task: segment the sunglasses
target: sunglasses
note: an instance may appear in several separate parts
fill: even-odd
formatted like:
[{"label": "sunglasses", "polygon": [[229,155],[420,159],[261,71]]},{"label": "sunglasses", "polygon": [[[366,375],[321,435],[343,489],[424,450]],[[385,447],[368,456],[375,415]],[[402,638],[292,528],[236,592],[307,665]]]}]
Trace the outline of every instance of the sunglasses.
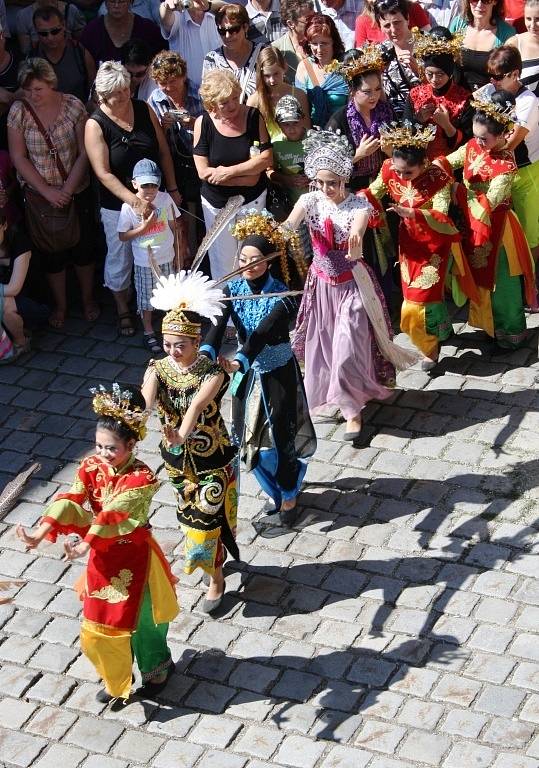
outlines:
[{"label": "sunglasses", "polygon": [[508,75],[505,73],[499,74],[495,74],[489,73],[489,75],[490,79],[499,82],[504,79]]},{"label": "sunglasses", "polygon": [[472,5],[479,5],[480,3],[484,5],[488,5],[492,4],[497,0],[469,0],[471,6]]},{"label": "sunglasses", "polygon": [[217,29],[218,33],[221,37],[225,37],[227,34],[232,35],[238,33],[242,28],[242,24],[237,24],[239,25],[235,25],[227,27],[218,27]]},{"label": "sunglasses", "polygon": [[55,27],[48,30],[37,30],[39,36],[43,37],[54,36],[58,35],[59,33],[63,31],[64,27]]}]

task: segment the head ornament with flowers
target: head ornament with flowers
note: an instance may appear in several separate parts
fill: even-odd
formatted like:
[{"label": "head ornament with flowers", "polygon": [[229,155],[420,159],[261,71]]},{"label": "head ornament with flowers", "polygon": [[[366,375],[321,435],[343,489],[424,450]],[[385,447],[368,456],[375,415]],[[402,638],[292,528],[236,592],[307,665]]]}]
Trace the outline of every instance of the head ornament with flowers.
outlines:
[{"label": "head ornament with flowers", "polygon": [[493,101],[490,94],[484,93],[477,93],[472,98],[470,102],[471,107],[478,112],[482,112],[509,131],[513,128],[516,121],[515,105],[508,101],[503,104]]},{"label": "head ornament with flowers", "polygon": [[288,258],[289,254],[294,260],[300,277],[304,278],[307,270],[303,255],[300,239],[297,233],[285,227],[277,222],[270,212],[265,209],[261,211],[253,208],[240,211],[235,224],[230,227],[232,235],[239,241],[243,241],[252,236],[257,236],[265,240],[279,256],[282,275],[285,283],[290,284],[290,277],[288,265]]},{"label": "head ornament with flowers", "polygon": [[199,316],[206,317],[216,326],[218,317],[222,314],[224,306],[222,302],[224,295],[221,289],[216,287],[216,282],[200,272],[193,273],[182,270],[178,273],[159,277],[157,284],[153,291],[151,303],[154,308],[167,312],[162,323],[162,333],[167,335],[197,337],[201,330],[201,323],[195,321],[186,314],[192,312]]},{"label": "head ornament with flowers", "polygon": [[378,45],[368,43],[349,53],[347,60],[339,66],[339,72],[350,84],[356,76],[369,72],[382,72],[386,66],[386,61],[384,57],[382,49]]},{"label": "head ornament with flowers", "polygon": [[132,403],[134,393],[127,389],[123,391],[118,383],[114,382],[109,392],[102,384],[96,388],[91,388],[90,392],[94,395],[92,404],[94,412],[99,416],[108,416],[123,424],[132,431],[138,440],[142,440],[146,434],[146,423],[149,415],[148,411]]},{"label": "head ornament with flowers", "polygon": [[330,171],[346,181],[351,177],[353,169],[353,159],[354,151],[347,139],[340,131],[324,130],[318,130],[310,129],[303,143],[305,158],[305,175],[313,181],[320,170]]},{"label": "head ornament with flowers", "polygon": [[410,148],[425,149],[434,138],[436,133],[436,125],[431,124],[423,125],[406,120],[399,123],[393,122],[384,124],[380,127],[379,131],[382,142],[394,149]]},{"label": "head ornament with flowers", "polygon": [[455,63],[459,63],[461,58],[462,44],[464,37],[464,33],[454,33],[450,38],[439,34],[434,34],[431,32],[422,32],[416,26],[411,30],[413,38],[413,52],[416,59],[423,60],[427,58],[447,55],[451,56]]}]

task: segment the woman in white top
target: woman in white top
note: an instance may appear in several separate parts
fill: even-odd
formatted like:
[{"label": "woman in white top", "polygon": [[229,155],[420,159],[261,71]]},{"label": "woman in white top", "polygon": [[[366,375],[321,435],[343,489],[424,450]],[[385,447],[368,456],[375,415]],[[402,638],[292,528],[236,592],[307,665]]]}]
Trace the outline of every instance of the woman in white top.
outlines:
[{"label": "woman in white top", "polygon": [[494,50],[489,57],[487,65],[492,82],[481,89],[489,95],[496,90],[504,90],[515,96],[515,109],[517,120],[517,125],[505,145],[506,149],[513,150],[518,169],[511,191],[513,207],[520,221],[535,260],[539,257],[539,100],[521,81],[522,61],[520,54],[514,46],[505,45]]},{"label": "woman in white top", "polygon": [[524,9],[524,20],[527,32],[515,35],[507,40],[507,45],[511,45],[515,47],[519,50],[522,60],[522,73],[520,79],[523,85],[533,92],[537,96],[539,96],[539,0],[527,0]]}]

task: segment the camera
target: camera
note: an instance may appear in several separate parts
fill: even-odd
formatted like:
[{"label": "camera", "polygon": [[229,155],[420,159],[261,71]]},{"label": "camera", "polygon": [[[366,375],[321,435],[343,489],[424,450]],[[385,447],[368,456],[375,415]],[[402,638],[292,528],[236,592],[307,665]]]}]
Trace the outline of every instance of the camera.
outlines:
[{"label": "camera", "polygon": [[169,114],[173,116],[176,121],[185,122],[190,120],[190,114],[187,110],[183,109],[176,110],[176,109],[169,110]]},{"label": "camera", "polygon": [[179,0],[179,2],[177,2],[177,6],[185,10],[188,10],[191,6],[192,5],[191,0]]},{"label": "camera", "polygon": [[396,58],[396,52],[393,44],[389,41],[384,41],[379,47],[381,52],[384,63],[388,64],[391,61]]}]

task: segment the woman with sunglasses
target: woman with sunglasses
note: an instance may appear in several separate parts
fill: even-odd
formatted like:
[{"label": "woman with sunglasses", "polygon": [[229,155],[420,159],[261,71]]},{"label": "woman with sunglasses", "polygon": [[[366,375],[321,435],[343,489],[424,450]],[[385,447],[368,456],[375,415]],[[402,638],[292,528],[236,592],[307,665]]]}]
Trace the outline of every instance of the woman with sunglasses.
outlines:
[{"label": "woman with sunglasses", "polygon": [[256,65],[259,54],[264,44],[251,42],[247,36],[249,28],[249,17],[244,7],[238,4],[228,3],[216,12],[215,21],[222,43],[221,47],[209,52],[204,59],[203,68],[203,77],[209,72],[217,69],[231,72],[240,84],[240,103],[246,103],[247,99],[256,89]]},{"label": "woman with sunglasses", "polygon": [[517,48],[521,55],[522,61],[522,72],[520,78],[521,83],[539,97],[539,0],[527,0],[524,7],[524,22],[526,31],[507,39],[506,43]]},{"label": "woman with sunglasses", "polygon": [[487,84],[489,80],[487,69],[487,62],[490,52],[504,43],[515,34],[515,29],[504,21],[503,0],[461,0],[461,14],[452,21],[449,28],[451,32],[464,32],[461,54],[462,84],[472,91]]},{"label": "woman with sunglasses", "polygon": [[454,150],[465,140],[471,137],[472,111],[469,106],[470,93],[463,87],[454,82],[455,62],[459,60],[460,40],[452,35],[446,27],[436,27],[428,33],[415,35],[414,52],[417,60],[421,62],[425,82],[411,89],[404,113],[405,118],[425,125],[429,124],[435,126],[436,134],[427,147],[427,156],[430,160]]},{"label": "woman with sunglasses", "polygon": [[522,61],[519,51],[513,46],[502,46],[491,53],[488,60],[488,69],[492,81],[480,91],[490,96],[497,91],[504,90],[510,93],[515,99],[516,126],[506,142],[505,149],[514,151],[518,170],[511,189],[513,207],[524,230],[535,261],[539,258],[539,99],[521,82]]},{"label": "woman with sunglasses", "polygon": [[[345,188],[353,171],[353,150],[345,137],[332,131],[310,131],[304,142],[305,160],[305,173],[317,190],[301,196],[285,224],[296,230],[304,220],[311,234],[314,256],[308,273],[292,346],[297,357],[305,360],[305,385],[309,407],[313,411],[338,408],[346,421],[345,441],[355,442],[361,437],[361,411],[370,399],[385,400],[390,394],[388,387],[394,385],[395,369],[382,355],[361,294],[352,272],[353,262],[362,257],[362,241],[372,208],[365,199],[352,194]],[[373,275],[370,298],[379,307],[386,334],[390,334],[390,326],[383,296]]]},{"label": "woman with sunglasses", "polygon": [[388,39],[381,45],[386,63],[383,78],[384,91],[397,119],[402,118],[410,90],[420,84],[420,70],[414,55],[414,43],[409,24],[409,5],[407,0],[380,0],[375,6],[375,17],[377,23]]},{"label": "woman with sunglasses", "polygon": [[316,126],[325,126],[331,115],[346,104],[348,96],[348,87],[342,75],[336,71],[344,53],[344,46],[334,22],[330,16],[317,13],[310,17],[305,29],[305,39],[302,45],[307,56],[298,65],[294,84],[306,92],[309,100],[312,124]]},{"label": "woman with sunglasses", "polygon": [[513,153],[505,148],[514,126],[514,95],[501,89],[490,96],[480,92],[471,102],[474,109],[473,138],[453,153],[436,161],[448,172],[462,168],[464,185],[458,185],[456,192],[457,207],[464,213],[463,232],[463,245],[479,294],[477,301],[470,301],[468,324],[483,329],[502,349],[516,349],[524,344],[527,336],[523,294],[530,308],[537,308],[537,293],[530,250],[520,223],[511,208],[511,192],[517,169]]}]

